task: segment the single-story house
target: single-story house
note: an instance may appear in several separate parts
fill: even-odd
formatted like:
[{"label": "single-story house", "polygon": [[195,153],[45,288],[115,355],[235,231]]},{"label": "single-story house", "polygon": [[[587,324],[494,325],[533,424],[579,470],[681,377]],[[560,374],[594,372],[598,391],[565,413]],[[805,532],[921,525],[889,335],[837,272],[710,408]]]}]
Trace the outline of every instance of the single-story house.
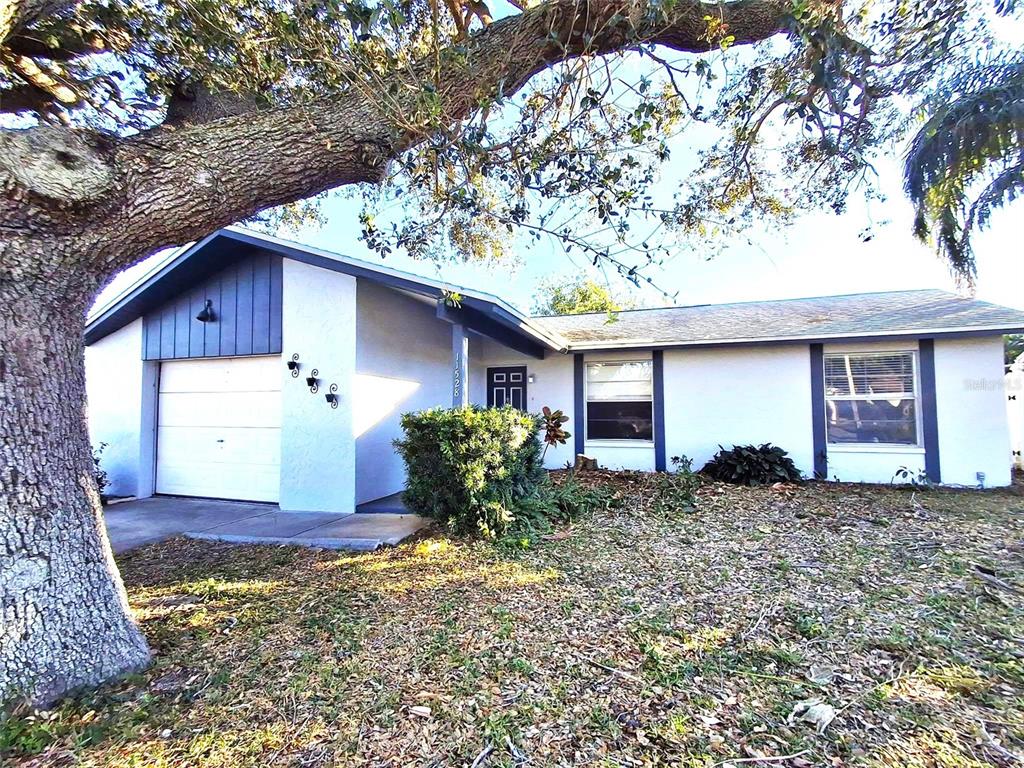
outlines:
[{"label": "single-story house", "polygon": [[889,482],[901,466],[941,483],[991,486],[1011,483],[1010,443],[1003,388],[1003,334],[1024,331],[1024,312],[933,290],[624,311],[612,322],[603,314],[531,318],[497,297],[237,228],[226,228],[180,251],[164,265],[91,313],[86,332],[88,411],[93,444],[108,443],[102,459],[114,495],[164,494],[275,502],[283,509],[345,512],[403,489],[405,468],[393,449],[402,413],[434,406],[510,404],[537,412],[545,405],[571,415],[569,444],[547,451],[546,464],[557,469],[584,452],[608,468],[670,470],[672,456],[687,455],[698,468],[722,445],[772,442],[788,451],[804,475],[847,481]]}]

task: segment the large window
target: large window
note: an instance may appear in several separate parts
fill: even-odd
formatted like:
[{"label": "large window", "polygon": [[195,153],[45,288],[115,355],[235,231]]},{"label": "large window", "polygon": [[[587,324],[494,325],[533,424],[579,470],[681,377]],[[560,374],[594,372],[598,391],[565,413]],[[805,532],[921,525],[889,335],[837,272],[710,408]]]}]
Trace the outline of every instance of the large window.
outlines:
[{"label": "large window", "polygon": [[882,353],[860,353],[828,354],[824,355],[824,370],[827,432],[828,443],[836,444],[862,444],[919,445],[917,369],[915,352],[886,352]]},{"label": "large window", "polygon": [[588,363],[586,367],[586,438],[592,440],[653,440],[652,365],[650,360],[640,361]]}]

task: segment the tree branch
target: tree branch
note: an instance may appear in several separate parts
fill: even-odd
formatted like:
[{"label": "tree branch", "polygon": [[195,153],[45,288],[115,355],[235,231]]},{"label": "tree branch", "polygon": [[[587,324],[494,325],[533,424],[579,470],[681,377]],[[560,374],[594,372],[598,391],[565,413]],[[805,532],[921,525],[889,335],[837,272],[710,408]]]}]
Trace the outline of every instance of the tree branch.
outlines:
[{"label": "tree branch", "polygon": [[[58,170],[107,162],[112,172],[106,192],[98,192],[93,183],[88,190],[89,205],[74,214],[96,255],[96,267],[112,273],[160,247],[196,239],[219,227],[249,217],[263,209],[310,196],[342,185],[383,180],[388,161],[445,127],[471,115],[486,101],[517,92],[535,75],[563,60],[584,55],[606,55],[647,42],[695,53],[717,47],[708,37],[707,16],[713,16],[740,45],[765,39],[783,31],[789,4],[786,0],[744,0],[719,4],[682,0],[665,14],[646,0],[554,0],[497,22],[463,42],[465,54],[453,55],[430,56],[405,72],[396,73],[397,93],[386,97],[355,88],[346,94],[300,106],[263,110],[200,124],[168,125],[134,137],[115,140],[111,152],[89,158],[70,157],[67,145],[61,149]],[[65,185],[46,184],[38,174],[29,177],[14,170],[0,152],[0,190],[12,179],[38,204],[66,205],[58,195]],[[424,84],[436,82],[441,119],[419,116]],[[34,168],[48,166],[45,150]],[[102,175],[90,174],[90,181],[102,181]]]},{"label": "tree branch", "polygon": [[73,5],[73,0],[0,0],[0,43],[6,42],[8,38],[18,33],[29,25],[58,13],[65,8]]}]

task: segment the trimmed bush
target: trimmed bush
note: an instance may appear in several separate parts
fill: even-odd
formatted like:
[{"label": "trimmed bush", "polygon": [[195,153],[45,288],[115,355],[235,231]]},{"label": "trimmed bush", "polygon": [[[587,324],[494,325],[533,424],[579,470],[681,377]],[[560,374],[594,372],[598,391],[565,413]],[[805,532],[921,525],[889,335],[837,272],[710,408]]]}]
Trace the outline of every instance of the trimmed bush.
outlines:
[{"label": "trimmed bush", "polygon": [[716,480],[734,484],[751,486],[784,482],[800,483],[803,479],[795,465],[784,450],[767,442],[759,446],[736,446],[727,450],[720,445],[720,451],[701,469],[701,473]]},{"label": "trimmed bush", "polygon": [[521,516],[536,518],[539,509],[549,509],[550,503],[541,489],[549,483],[542,465],[538,418],[510,407],[485,409],[472,406],[452,409],[437,408],[403,415],[401,423],[406,436],[394,444],[405,463],[408,481],[403,500],[412,511],[444,523],[451,532],[458,534],[477,534],[490,538],[502,536],[514,527]]}]

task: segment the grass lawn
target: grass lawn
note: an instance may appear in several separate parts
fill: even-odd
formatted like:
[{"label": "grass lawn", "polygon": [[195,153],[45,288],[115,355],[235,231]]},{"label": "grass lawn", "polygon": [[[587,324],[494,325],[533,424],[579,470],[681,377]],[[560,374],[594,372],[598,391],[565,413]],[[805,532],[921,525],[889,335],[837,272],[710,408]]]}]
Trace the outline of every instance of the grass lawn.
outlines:
[{"label": "grass lawn", "polygon": [[655,483],[650,476],[626,475],[614,480],[624,504],[579,522],[523,552],[448,540],[439,534],[374,554],[228,546],[175,539],[120,558],[133,606],[155,653],[155,665],[144,674],[42,713],[16,712],[0,722],[0,746],[12,764],[124,766],[528,765],[687,766],[890,766],[894,768],[1011,765],[1024,754],[1024,491],[920,491],[822,484],[774,489],[702,488],[697,512],[668,515],[654,511]]}]

